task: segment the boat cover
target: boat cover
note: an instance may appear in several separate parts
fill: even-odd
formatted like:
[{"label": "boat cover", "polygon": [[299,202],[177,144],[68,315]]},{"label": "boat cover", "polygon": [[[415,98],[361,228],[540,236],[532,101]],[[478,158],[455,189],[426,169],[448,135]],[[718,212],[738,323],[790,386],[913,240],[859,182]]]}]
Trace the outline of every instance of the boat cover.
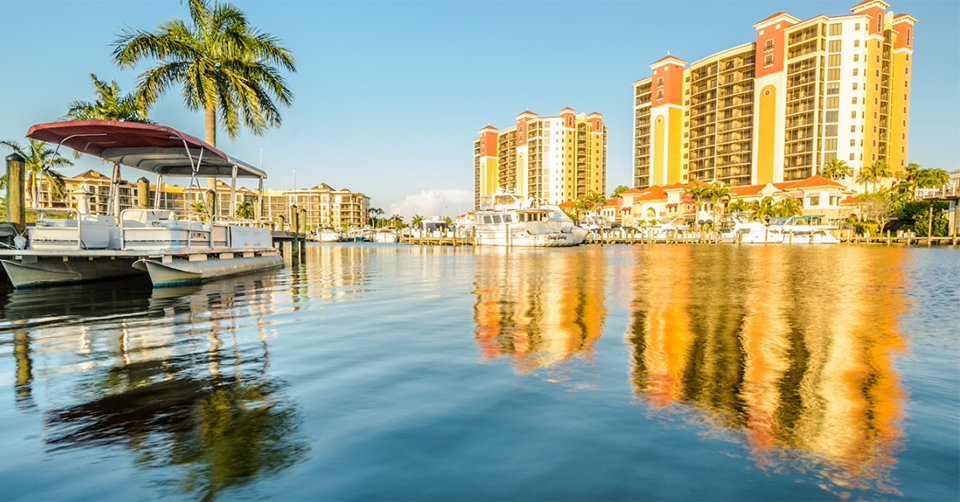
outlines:
[{"label": "boat cover", "polygon": [[166,126],[130,122],[97,120],[58,122],[34,125],[28,131],[26,137],[66,146],[80,152],[96,156],[107,161],[166,176],[232,177],[233,168],[237,166],[237,177],[254,178],[266,178],[266,173],[257,168],[232,157],[199,139]]}]

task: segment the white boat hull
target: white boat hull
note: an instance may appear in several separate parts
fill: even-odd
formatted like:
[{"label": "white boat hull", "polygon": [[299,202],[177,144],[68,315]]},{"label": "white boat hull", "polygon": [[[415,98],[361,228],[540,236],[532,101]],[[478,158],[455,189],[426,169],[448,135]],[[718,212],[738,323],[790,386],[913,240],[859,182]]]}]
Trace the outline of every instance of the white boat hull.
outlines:
[{"label": "white boat hull", "polygon": [[530,233],[524,229],[511,230],[508,238],[506,231],[496,231],[476,230],[476,245],[526,247],[559,247],[574,246],[582,244],[587,234],[586,231],[577,227],[570,232]]},{"label": "white boat hull", "polygon": [[282,266],[283,260],[279,254],[271,253],[255,256],[244,257],[216,258],[212,255],[209,259],[195,260],[177,258],[168,260],[152,258],[139,260],[132,266],[138,269],[146,271],[150,276],[152,282],[155,287],[173,286],[199,282],[206,280],[243,274]]}]

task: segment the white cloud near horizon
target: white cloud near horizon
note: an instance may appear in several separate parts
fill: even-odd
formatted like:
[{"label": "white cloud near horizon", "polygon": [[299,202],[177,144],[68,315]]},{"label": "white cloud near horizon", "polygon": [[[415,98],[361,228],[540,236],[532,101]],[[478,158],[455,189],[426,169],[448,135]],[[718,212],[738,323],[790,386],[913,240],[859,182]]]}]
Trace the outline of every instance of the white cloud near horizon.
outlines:
[{"label": "white cloud near horizon", "polygon": [[390,211],[385,211],[385,217],[395,214],[402,215],[405,223],[409,223],[416,214],[426,217],[437,216],[449,216],[454,219],[459,215],[473,210],[473,193],[469,191],[460,189],[439,189],[437,190],[424,190],[417,194],[408,195],[403,199],[390,205]]}]

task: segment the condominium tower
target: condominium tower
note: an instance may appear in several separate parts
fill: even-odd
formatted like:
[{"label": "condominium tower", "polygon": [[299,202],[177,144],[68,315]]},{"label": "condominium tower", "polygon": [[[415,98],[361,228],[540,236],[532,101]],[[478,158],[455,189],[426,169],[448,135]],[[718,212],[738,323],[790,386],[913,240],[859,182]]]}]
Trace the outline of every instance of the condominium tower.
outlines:
[{"label": "condominium tower", "polygon": [[855,178],[862,168],[883,159],[894,172],[906,167],[910,72],[914,18],[906,14],[893,14],[884,0],[868,0],[851,7],[852,14],[836,16],[819,15],[805,21],[780,11],[754,24],[756,39],[691,63],[669,54],[650,65],[651,75],[634,83],[634,187],[644,187],[694,181],[721,181],[731,185],[748,185],[803,179],[819,173],[822,166],[837,158],[846,162]]},{"label": "condominium tower", "polygon": [[561,109],[558,116],[543,117],[528,110],[516,116],[516,124],[503,130],[490,126],[482,128],[474,142],[475,206],[478,209],[480,197],[494,193],[499,189],[512,190],[520,196],[537,198],[549,204],[557,204],[582,197],[591,192],[606,193],[607,128],[600,113],[577,114],[574,109],[568,107]]}]

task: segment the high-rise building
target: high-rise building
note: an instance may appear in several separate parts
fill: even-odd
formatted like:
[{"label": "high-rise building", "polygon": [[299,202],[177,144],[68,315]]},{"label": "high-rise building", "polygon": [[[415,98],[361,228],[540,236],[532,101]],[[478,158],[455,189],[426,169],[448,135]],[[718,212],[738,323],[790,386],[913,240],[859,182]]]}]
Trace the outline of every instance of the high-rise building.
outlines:
[{"label": "high-rise building", "polygon": [[558,116],[542,117],[528,110],[516,116],[516,124],[503,130],[488,125],[481,129],[478,138],[474,140],[475,208],[482,196],[494,193],[499,189],[512,190],[524,197],[533,197],[550,204],[557,204],[582,197],[591,192],[606,193],[607,128],[603,122],[603,115],[596,112],[577,115],[574,109],[568,107],[561,110]]},{"label": "high-rise building", "polygon": [[833,16],[820,15],[803,21],[780,11],[754,24],[755,40],[690,63],[669,54],[650,65],[651,75],[634,83],[634,186],[641,187],[696,181],[722,181],[731,185],[750,185],[803,179],[817,174],[833,159],[842,160],[852,169],[851,184],[863,168],[883,159],[893,172],[906,168],[910,72],[914,18],[906,14],[894,15],[883,0],[866,0],[852,7],[852,14]]}]

